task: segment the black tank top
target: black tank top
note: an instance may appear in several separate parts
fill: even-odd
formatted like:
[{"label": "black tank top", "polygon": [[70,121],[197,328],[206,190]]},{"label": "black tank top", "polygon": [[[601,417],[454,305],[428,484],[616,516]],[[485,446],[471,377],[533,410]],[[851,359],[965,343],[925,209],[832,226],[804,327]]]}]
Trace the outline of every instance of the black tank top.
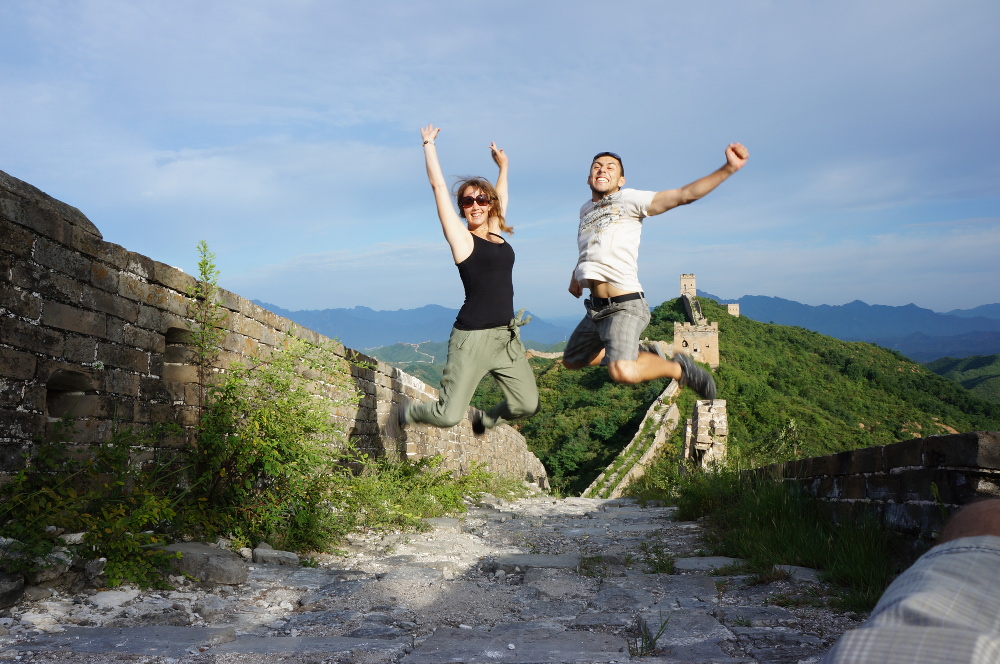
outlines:
[{"label": "black tank top", "polygon": [[508,242],[494,243],[473,234],[473,250],[469,257],[457,265],[465,290],[465,300],[455,322],[455,328],[462,330],[478,330],[508,325],[513,316],[513,296],[512,273],[515,258],[513,250]]}]

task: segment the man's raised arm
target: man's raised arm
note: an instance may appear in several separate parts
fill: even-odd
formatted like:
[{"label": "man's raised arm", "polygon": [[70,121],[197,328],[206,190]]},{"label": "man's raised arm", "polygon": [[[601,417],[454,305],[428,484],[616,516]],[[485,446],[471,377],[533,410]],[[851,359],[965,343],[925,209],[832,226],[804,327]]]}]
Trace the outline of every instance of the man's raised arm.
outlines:
[{"label": "man's raised arm", "polygon": [[741,143],[730,143],[725,150],[727,163],[716,171],[678,189],[660,191],[655,194],[647,212],[648,216],[658,215],[677,206],[689,204],[707,195],[731,175],[743,167],[749,156],[748,151]]}]

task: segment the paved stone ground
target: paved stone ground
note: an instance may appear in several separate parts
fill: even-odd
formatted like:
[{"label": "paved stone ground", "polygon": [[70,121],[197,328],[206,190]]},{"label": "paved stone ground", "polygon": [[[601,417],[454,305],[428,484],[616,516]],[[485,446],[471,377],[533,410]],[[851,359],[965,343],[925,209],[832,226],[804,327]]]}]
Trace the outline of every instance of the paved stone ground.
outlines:
[{"label": "paved stone ground", "polygon": [[[788,577],[762,585],[748,585],[748,577],[711,573],[732,559],[700,557],[700,525],[672,521],[672,508],[644,508],[627,500],[557,499],[536,496],[511,503],[492,502],[473,509],[462,519],[432,519],[433,530],[422,534],[354,538],[345,557],[325,556],[316,568],[252,564],[248,582],[240,586],[153,592],[122,588],[72,597],[30,588],[30,598],[0,614],[0,662],[77,664],[134,663],[321,664],[344,662],[418,664],[491,662],[513,664],[635,662],[814,664],[842,632],[860,624],[857,616],[840,614],[820,606],[827,590],[808,569],[788,568]],[[677,559],[673,573],[655,573],[668,554]]]}]

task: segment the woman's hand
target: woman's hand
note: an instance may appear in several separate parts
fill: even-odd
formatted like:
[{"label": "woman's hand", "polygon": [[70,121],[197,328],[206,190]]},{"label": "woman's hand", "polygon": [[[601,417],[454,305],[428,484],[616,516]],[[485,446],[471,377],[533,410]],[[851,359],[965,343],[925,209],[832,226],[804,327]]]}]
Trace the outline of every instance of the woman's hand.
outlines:
[{"label": "woman's hand", "polygon": [[491,142],[490,147],[492,157],[496,164],[501,168],[505,168],[508,163],[508,158],[504,151],[496,146],[495,142]]},{"label": "woman's hand", "polygon": [[420,129],[421,136],[424,144],[433,144],[437,136],[440,131],[440,127],[434,127],[432,123]]}]

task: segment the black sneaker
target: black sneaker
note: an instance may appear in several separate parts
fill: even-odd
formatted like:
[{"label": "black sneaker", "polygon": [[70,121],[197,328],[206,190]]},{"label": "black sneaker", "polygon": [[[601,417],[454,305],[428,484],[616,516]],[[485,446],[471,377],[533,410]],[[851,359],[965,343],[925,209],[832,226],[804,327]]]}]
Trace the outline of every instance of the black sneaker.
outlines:
[{"label": "black sneaker", "polygon": [[646,352],[654,354],[664,360],[668,360],[659,342],[654,340],[650,340],[646,339],[639,342],[639,348],[640,352]]},{"label": "black sneaker", "polygon": [[682,353],[677,353],[671,358],[682,366],[682,376],[678,382],[682,386],[690,386],[702,399],[711,400],[716,399],[716,388],[714,380],[709,372],[697,365],[689,355]]},{"label": "black sneaker", "polygon": [[471,407],[469,417],[474,435],[484,435],[486,428],[483,422],[483,413],[479,408]]}]

